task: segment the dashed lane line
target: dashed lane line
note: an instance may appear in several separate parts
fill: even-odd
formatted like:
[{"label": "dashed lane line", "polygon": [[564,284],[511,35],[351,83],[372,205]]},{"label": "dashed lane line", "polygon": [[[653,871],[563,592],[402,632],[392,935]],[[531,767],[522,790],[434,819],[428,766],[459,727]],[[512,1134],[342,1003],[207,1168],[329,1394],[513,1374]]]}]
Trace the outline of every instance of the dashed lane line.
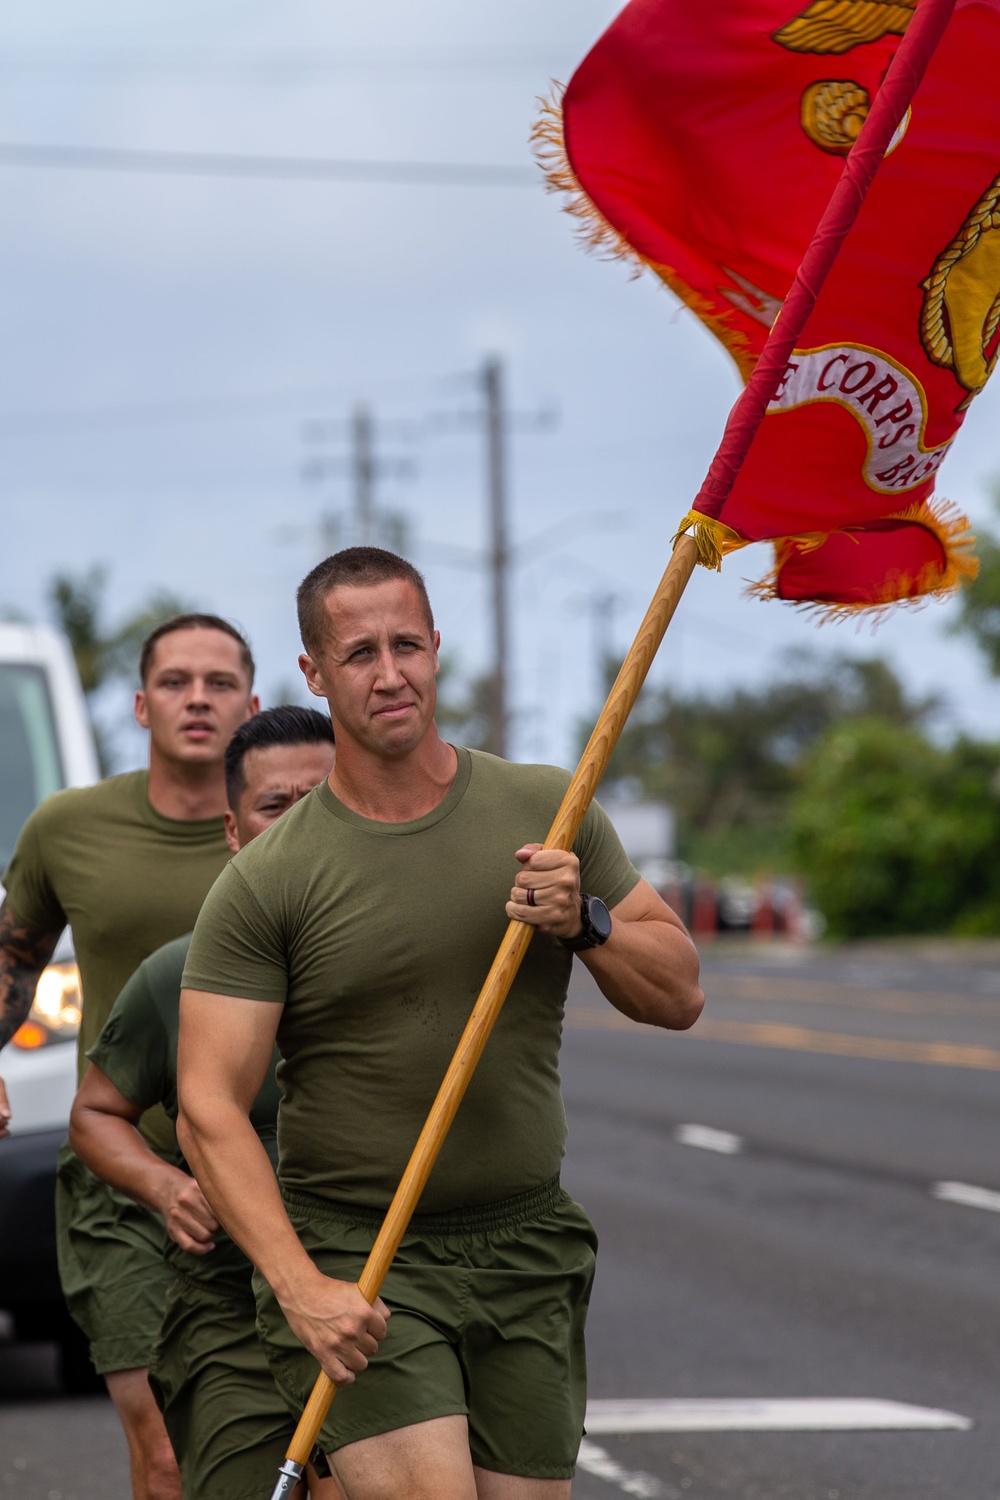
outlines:
[{"label": "dashed lane line", "polygon": [[1000,1193],[975,1185],[954,1181],[942,1181],[932,1184],[931,1189],[932,1196],[943,1201],[983,1210],[1000,1213]]},{"label": "dashed lane line", "polygon": [[[674,1129],[674,1138],[677,1143],[691,1147],[731,1156],[743,1152],[743,1140],[739,1135],[710,1126],[685,1122]],[[937,1200],[1000,1214],[1000,1192],[960,1181],[941,1181],[930,1184],[930,1194]]]},{"label": "dashed lane line", "polygon": [[[920,1042],[823,1031],[779,1023],[745,1022],[702,1017],[690,1032],[679,1035],[681,1046],[688,1040],[720,1042],[821,1054],[986,1070],[1000,1071],[1000,1048],[942,1042]],[[571,1005],[565,1012],[565,1024],[568,1028],[644,1032],[658,1029],[634,1022],[609,1007],[607,1011]]]},{"label": "dashed lane line", "polygon": [[[802,1028],[704,1020],[699,1023],[698,1031],[719,1040],[750,1040],[746,1037],[719,1034],[720,1029],[730,1033],[737,1027],[741,1032],[794,1034],[795,1040],[757,1041],[758,1045],[801,1046],[802,1050],[835,1051],[852,1055],[888,1057],[894,1055],[897,1060],[935,1062],[941,1065],[1000,1068],[1000,1050],[938,1043],[904,1043],[872,1038],[846,1037],[831,1033],[811,1032]],[[684,1123],[675,1127],[674,1138],[679,1144],[727,1155],[737,1155],[743,1151],[743,1138],[733,1133],[697,1123]],[[975,1185],[954,1181],[943,1181],[930,1184],[930,1192],[935,1199],[981,1210],[1000,1213],[1000,1192]],[[579,1007],[566,1011],[567,1024],[600,1029],[632,1029],[636,1024],[614,1011],[586,1010]],[[811,1046],[803,1038],[824,1043]],[[997,1060],[982,1060],[982,1053]]]},{"label": "dashed lane line", "polygon": [[666,1491],[658,1479],[641,1471],[628,1471],[605,1451],[585,1438],[581,1442],[577,1460],[577,1467],[586,1473],[614,1484],[619,1491],[625,1494],[638,1497],[642,1500],[657,1500],[664,1495],[674,1496],[680,1493],[673,1489]]},{"label": "dashed lane line", "polygon": [[639,1433],[753,1431],[970,1430],[972,1420],[957,1413],[885,1399],[867,1398],[794,1398],[786,1399],[673,1399],[600,1400],[588,1401],[586,1419],[587,1435]]},{"label": "dashed lane line", "polygon": [[699,1149],[707,1150],[726,1155],[737,1155],[742,1149],[742,1140],[738,1135],[712,1127],[693,1123],[678,1125],[673,1136],[678,1143]]},{"label": "dashed lane line", "polygon": [[818,980],[798,977],[731,974],[709,971],[703,973],[703,985],[711,999],[729,999],[784,1004],[827,1005],[837,1008],[858,1008],[867,1012],[882,1011],[903,1014],[952,1016],[959,1014],[976,1017],[996,1017],[998,1013],[997,995],[993,994],[889,989],[877,986],[864,986],[845,981]]}]

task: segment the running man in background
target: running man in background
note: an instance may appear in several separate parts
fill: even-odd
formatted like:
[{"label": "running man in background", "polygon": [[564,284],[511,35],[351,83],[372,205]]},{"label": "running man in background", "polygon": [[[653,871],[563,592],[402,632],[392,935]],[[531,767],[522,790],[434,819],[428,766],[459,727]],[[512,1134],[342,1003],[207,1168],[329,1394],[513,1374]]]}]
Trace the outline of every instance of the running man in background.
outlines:
[{"label": "running man in background", "polygon": [[[167,1294],[165,1315],[150,1374],[181,1471],[183,1500],[241,1500],[266,1488],[267,1477],[276,1472],[292,1437],[294,1422],[279,1395],[257,1335],[251,1264],[222,1230],[179,1154],[170,1162],[153,1151],[138,1129],[146,1110],[162,1104],[171,1120],[177,1115],[176,1061],[181,978],[191,935],[174,940],[145,960],[127,983],[94,1047],[70,1117],[70,1144],[80,1159],[105,1181],[163,1219],[169,1237],[165,1256],[176,1274]],[[330,774],[335,756],[330,718],[311,709],[287,706],[264,710],[238,728],[226,751],[227,841],[235,854]],[[278,1088],[273,1065],[250,1111],[250,1119],[276,1169]],[[337,1500],[336,1482],[309,1477],[312,1500]]]},{"label": "running man in background", "polygon": [[[120,990],[144,958],[169,940],[190,931],[204,897],[229,857],[223,818],[226,806],[222,755],[237,726],[259,709],[253,690],[254,663],[248,644],[233,626],[215,615],[189,612],[157,626],[142,647],[134,716],[149,733],[149,769],[113,776],[92,787],[60,791],[43,802],[27,819],[3,879],[7,894],[0,912],[0,1047],[7,1042],[28,1014],[37,982],[65,926],[71,924],[82,983],[83,1015],[78,1044],[80,1072]],[[162,1222],[101,1182],[66,1147],[60,1155],[56,1208],[60,1276],[69,1309],[90,1343],[92,1362],[107,1384],[126,1433],[135,1500],[177,1500],[179,1475],[163,1422],[149,1388],[146,1372],[161,1320],[167,1279]],[[142,1122],[151,1147],[166,1155],[175,1149],[172,1126],[160,1110]],[[10,1112],[0,1084],[0,1134],[6,1134]]]},{"label": "running man in background", "polygon": [[[380,549],[354,547],[319,564],[298,590],[303,668],[311,692],[327,701],[338,743],[332,776],[229,864],[202,908],[185,970],[179,1060],[180,1141],[213,1210],[258,1268],[258,1326],[279,1387],[298,1415],[321,1366],[340,1388],[320,1436],[348,1500],[566,1500],[582,1432],[586,1393],[584,1327],[597,1247],[591,1222],[558,1184],[566,1127],[557,1071],[562,1017],[574,952],[579,954],[610,1003],[635,1020],[673,1029],[689,1027],[701,1011],[697,955],[679,920],[631,865],[602,809],[591,806],[571,852],[540,848],[570,778],[555,767],[515,765],[441,741],[434,722],[439,640],[422,578],[408,562]],[[370,1307],[355,1284],[510,917],[538,928],[386,1281],[382,1298]],[[282,1055],[279,1184],[248,1116],[269,1069],[276,1036]]]}]

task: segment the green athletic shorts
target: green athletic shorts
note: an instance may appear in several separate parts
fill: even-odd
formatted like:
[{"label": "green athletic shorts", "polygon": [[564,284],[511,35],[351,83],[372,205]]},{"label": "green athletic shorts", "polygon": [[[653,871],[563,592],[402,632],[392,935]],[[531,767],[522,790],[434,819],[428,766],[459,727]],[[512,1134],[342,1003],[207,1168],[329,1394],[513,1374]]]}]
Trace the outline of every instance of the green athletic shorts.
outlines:
[{"label": "green athletic shorts", "polygon": [[92,1363],[99,1374],[148,1366],[161,1326],[166,1290],[174,1275],[163,1260],[166,1237],[161,1219],[137,1205],[99,1179],[72,1153],[67,1142],[60,1150],[57,1173],[56,1198],[57,1255],[62,1288],[70,1313],[88,1339]]},{"label": "green athletic shorts", "polygon": [[[545,1479],[572,1478],[584,1422],[586,1394],[584,1326],[593,1278],[597,1241],[590,1220],[554,1180],[544,1186],[492,1205],[413,1219],[381,1292],[393,1314],[379,1351],[355,1383],[338,1391],[320,1435],[326,1453],[380,1433],[447,1415],[467,1415],[473,1464],[495,1472]],[[356,1282],[384,1215],[288,1191],[285,1206],[305,1248],[325,1275]],[[259,1331],[277,1383],[297,1419],[312,1388],[319,1366],[293,1336],[269,1287],[255,1275]]]},{"label": "green athletic shorts", "polygon": [[[179,1273],[169,1290],[159,1342],[154,1352],[149,1381],[160,1409],[181,1471],[183,1500],[258,1500],[270,1493],[296,1425],[276,1388],[255,1328],[255,1305],[248,1278],[244,1292]],[[326,1472],[325,1460],[320,1459],[320,1472]]]}]

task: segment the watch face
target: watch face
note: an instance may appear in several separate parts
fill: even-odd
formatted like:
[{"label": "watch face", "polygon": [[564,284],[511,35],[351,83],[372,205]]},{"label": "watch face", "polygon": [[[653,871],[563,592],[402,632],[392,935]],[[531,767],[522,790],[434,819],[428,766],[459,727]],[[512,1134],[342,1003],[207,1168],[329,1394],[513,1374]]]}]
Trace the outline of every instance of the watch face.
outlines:
[{"label": "watch face", "polygon": [[610,937],[612,929],[612,920],[606,904],[599,898],[589,895],[586,899],[586,920],[598,942],[604,942]]}]

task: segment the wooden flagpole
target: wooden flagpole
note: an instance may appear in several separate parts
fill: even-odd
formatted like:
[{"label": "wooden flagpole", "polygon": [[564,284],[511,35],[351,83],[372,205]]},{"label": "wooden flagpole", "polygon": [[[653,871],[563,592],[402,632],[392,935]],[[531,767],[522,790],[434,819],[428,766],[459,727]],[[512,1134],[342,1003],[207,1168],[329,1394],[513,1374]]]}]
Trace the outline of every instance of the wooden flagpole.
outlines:
[{"label": "wooden flagpole", "polygon": [[[861,206],[865,194],[953,10],[956,0],[920,0],[799,270],[790,297],[767,342],[748,385],[737,402],[701,493],[712,495],[706,512],[717,517],[783,374],[787,358],[811,310],[824,279]],[[511,920],[358,1282],[366,1301],[375,1301],[534,932],[532,926]],[[696,539],[681,535],[573,776],[543,847],[570,849],[698,559]],[[337,1388],[321,1371],[293,1437],[270,1500],[288,1500],[309,1458]],[[739,429],[742,451],[733,442],[734,426]],[[863,166],[852,166],[856,153]]]}]

